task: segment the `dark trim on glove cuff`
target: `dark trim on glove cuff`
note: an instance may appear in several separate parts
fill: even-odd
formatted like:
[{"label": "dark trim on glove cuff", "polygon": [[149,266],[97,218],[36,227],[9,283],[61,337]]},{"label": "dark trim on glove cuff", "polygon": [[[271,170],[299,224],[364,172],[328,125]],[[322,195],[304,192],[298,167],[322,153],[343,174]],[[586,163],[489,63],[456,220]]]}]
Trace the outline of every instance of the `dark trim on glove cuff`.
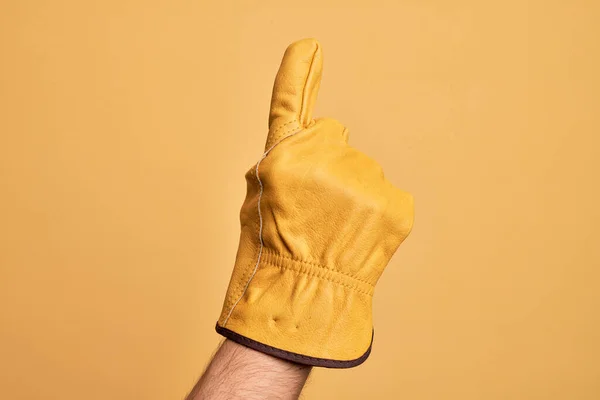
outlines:
[{"label": "dark trim on glove cuff", "polygon": [[267,345],[241,335],[226,328],[219,326],[217,322],[216,329],[217,332],[228,339],[249,348],[272,356],[299,364],[318,367],[333,368],[349,368],[357,366],[363,363],[369,356],[371,351],[374,334],[373,332],[370,345],[366,352],[361,356],[353,360],[337,360],[312,357],[283,350]]}]

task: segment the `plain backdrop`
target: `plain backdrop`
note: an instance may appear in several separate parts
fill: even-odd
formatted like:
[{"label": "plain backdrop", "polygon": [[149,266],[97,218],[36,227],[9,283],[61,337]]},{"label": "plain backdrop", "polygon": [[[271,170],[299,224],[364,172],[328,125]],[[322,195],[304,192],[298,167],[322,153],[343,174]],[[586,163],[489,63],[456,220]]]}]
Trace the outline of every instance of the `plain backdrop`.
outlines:
[{"label": "plain backdrop", "polygon": [[379,283],[374,297],[375,339],[372,357],[363,365],[351,370],[315,370],[304,395],[306,399],[546,399],[600,399],[600,154],[600,3],[594,0],[548,1],[315,1],[3,0],[0,4],[0,399],[182,399],[197,379],[221,339],[214,331],[237,249],[239,209],[245,194],[244,172],[259,159],[264,144],[272,83],[286,45],[305,36],[320,39],[324,53],[324,75],[316,115],[336,117],[350,128],[350,143],[381,163],[390,181],[416,196],[415,229],[393,259]]}]

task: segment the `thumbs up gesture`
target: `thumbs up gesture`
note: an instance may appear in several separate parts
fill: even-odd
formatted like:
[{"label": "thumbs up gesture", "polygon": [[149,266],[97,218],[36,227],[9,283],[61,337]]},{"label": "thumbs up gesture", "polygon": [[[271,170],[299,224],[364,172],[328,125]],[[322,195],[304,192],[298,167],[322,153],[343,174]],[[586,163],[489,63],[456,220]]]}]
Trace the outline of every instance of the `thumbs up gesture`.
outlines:
[{"label": "thumbs up gesture", "polygon": [[375,161],[348,145],[348,130],[334,119],[313,119],[312,113],[321,80],[322,64],[321,46],[315,40],[307,39],[292,44],[286,51],[274,84],[269,120],[269,130],[263,155],[247,173],[247,195],[241,210],[241,235],[236,261],[221,315],[216,328],[219,333],[236,342],[259,351],[302,364],[335,368],[349,368],[361,363],[370,355],[373,335],[372,301],[375,285],[393,254],[410,232],[413,221],[413,200],[411,195],[396,188],[385,178],[382,169]]}]

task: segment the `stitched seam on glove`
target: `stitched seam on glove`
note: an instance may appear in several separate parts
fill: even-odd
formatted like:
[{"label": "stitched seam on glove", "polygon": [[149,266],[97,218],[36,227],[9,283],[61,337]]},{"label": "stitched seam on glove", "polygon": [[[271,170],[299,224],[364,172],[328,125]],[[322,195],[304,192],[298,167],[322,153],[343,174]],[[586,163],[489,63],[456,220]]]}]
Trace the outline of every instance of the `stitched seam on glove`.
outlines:
[{"label": "stitched seam on glove", "polygon": [[[300,128],[301,125],[300,122],[294,119],[294,120],[288,122],[278,127],[273,133],[269,135],[270,141],[269,139],[266,145],[266,148],[269,148],[271,143],[277,143],[280,138],[285,136],[285,134],[286,134]],[[277,134],[284,128],[294,123],[297,125],[282,134]]]},{"label": "stitched seam on glove", "polygon": [[[287,130],[281,134],[276,137],[275,137],[273,141],[276,143],[278,143],[278,141],[283,140],[280,138],[285,138],[288,133],[293,132],[296,130],[300,129],[300,125],[298,123],[298,126],[295,126]],[[294,122],[296,122],[295,120]]]},{"label": "stitched seam on glove", "polygon": [[[296,131],[290,130],[285,132],[282,138],[265,151],[261,158],[257,163],[255,169],[255,174],[260,187],[257,203],[257,210],[259,218],[259,231],[258,236],[260,244],[256,263],[254,268],[243,289],[241,294],[232,298],[237,298],[237,299],[232,306],[228,314],[223,323],[223,327],[225,327],[230,317],[238,303],[241,301],[257,271],[260,264],[264,247],[264,243],[262,235],[263,227],[263,219],[261,209],[261,199],[265,189],[259,174],[259,168],[261,163],[276,146],[284,140],[302,131],[303,130],[298,127]],[[285,136],[286,133],[290,133],[289,135]]]},{"label": "stitched seam on glove", "polygon": [[374,288],[352,279],[344,275],[339,274],[335,271],[331,270],[315,269],[308,266],[292,262],[284,262],[284,260],[273,260],[264,258],[261,262],[262,267],[268,266],[291,271],[324,280],[357,292],[367,295],[372,296],[374,292]]},{"label": "stitched seam on glove", "polygon": [[272,250],[267,248],[262,250],[272,258],[278,258],[295,262],[305,264],[309,266],[316,267],[328,271],[344,275],[351,279],[362,283],[369,286],[369,287],[374,288],[374,284],[368,281],[345,272],[316,263],[295,258],[290,256],[279,254]]},{"label": "stitched seam on glove", "polygon": [[[259,245],[254,253],[254,255],[247,264],[247,266],[244,270],[242,277],[242,279],[238,280],[235,291],[232,291],[232,295],[226,299],[226,309],[230,309],[229,316],[225,319],[224,323],[224,327],[235,306],[234,304],[235,300],[241,293],[245,291],[244,286],[244,282],[248,282],[248,280],[253,273],[256,263],[254,260],[260,259],[260,255],[262,247]],[[254,170],[252,175],[256,181],[256,182],[260,187],[261,183],[256,174],[256,170],[257,166],[255,165],[253,168]],[[260,237],[261,232],[261,228],[259,224],[257,224],[256,229],[256,237]],[[259,162],[262,161],[262,157]],[[260,198],[260,192],[258,196]]]}]

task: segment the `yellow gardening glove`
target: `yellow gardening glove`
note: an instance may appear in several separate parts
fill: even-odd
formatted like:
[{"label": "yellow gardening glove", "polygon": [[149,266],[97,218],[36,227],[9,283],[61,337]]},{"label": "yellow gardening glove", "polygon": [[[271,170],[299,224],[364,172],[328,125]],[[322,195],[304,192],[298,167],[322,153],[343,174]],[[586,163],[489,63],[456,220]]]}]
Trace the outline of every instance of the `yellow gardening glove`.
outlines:
[{"label": "yellow gardening glove", "polygon": [[373,334],[372,323],[372,300],[375,284],[397,248],[410,232],[413,221],[413,197],[396,188],[385,178],[381,168],[376,162],[347,144],[348,132],[342,124],[332,119],[312,119],[312,111],[320,84],[322,65],[321,47],[315,40],[307,39],[292,44],[286,51],[274,85],[269,121],[269,130],[265,151],[258,163],[247,172],[247,196],[241,210],[241,236],[234,270],[216,329],[220,334],[243,345],[274,356],[307,365],[341,368],[356,366],[364,361],[370,353]]}]

